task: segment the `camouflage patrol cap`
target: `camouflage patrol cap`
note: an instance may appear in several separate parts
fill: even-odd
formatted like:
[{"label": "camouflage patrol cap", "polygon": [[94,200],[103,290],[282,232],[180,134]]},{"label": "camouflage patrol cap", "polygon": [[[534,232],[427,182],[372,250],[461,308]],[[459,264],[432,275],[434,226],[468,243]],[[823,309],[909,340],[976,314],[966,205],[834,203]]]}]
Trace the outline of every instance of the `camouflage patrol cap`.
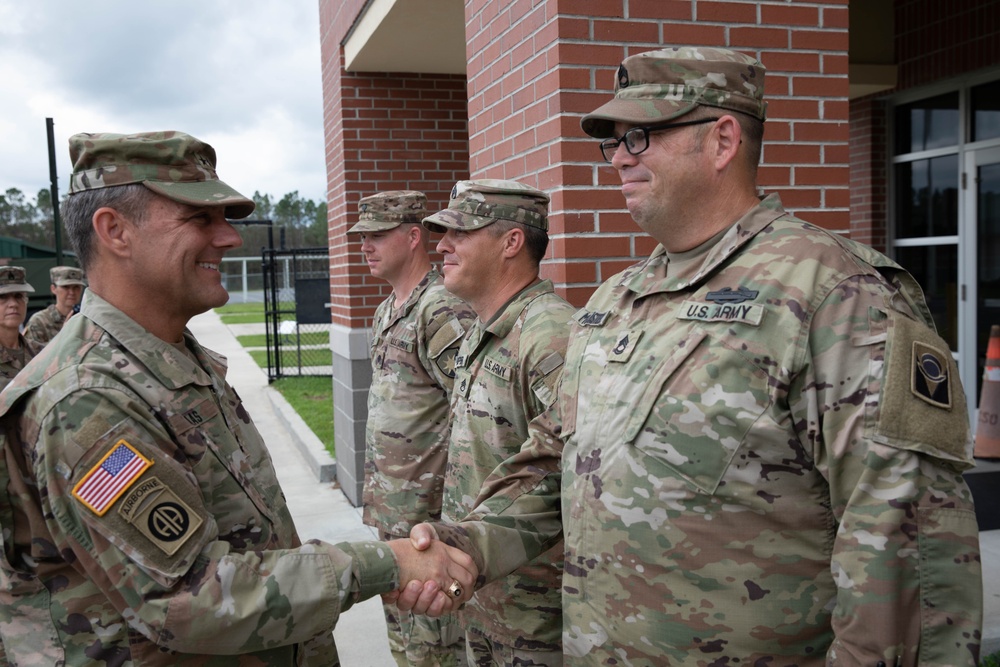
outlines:
[{"label": "camouflage patrol cap", "polygon": [[156,193],[177,202],[195,206],[218,205],[225,206],[225,216],[235,219],[247,217],[256,208],[253,202],[220,180],[216,172],[216,152],[210,145],[184,133],[172,131],[126,134],[80,133],[70,137],[70,155],[73,168],[69,186],[70,195],[84,191],[129,184],[139,183]]},{"label": "camouflage patrol cap", "polygon": [[419,223],[427,213],[426,204],[426,196],[421,191],[387,191],[364,197],[358,203],[359,221],[348,230],[349,233],[358,232],[373,232],[391,230],[403,223]]},{"label": "camouflage patrol cap", "polygon": [[668,121],[686,114],[699,105],[745,113],[763,121],[766,116],[766,103],[763,99],[765,68],[759,61],[744,54],[722,48],[704,47],[674,47],[642,53],[626,58],[618,68],[614,98],[583,118],[580,123],[585,133],[596,138],[612,138],[615,122],[636,125],[648,125]]},{"label": "camouflage patrol cap", "polygon": [[84,274],[83,270],[75,267],[67,266],[57,266],[50,269],[50,280],[53,285],[58,286],[63,286],[76,285],[85,286]]},{"label": "camouflage patrol cap", "polygon": [[27,293],[35,291],[33,287],[25,281],[25,269],[17,266],[2,266],[0,269],[0,294],[19,293]]},{"label": "camouflage patrol cap", "polygon": [[445,231],[445,228],[472,230],[483,228],[499,220],[507,220],[524,224],[548,232],[547,209],[550,198],[546,193],[515,181],[490,179],[481,180],[459,181],[452,189],[448,208],[425,218],[422,224],[432,231]]}]

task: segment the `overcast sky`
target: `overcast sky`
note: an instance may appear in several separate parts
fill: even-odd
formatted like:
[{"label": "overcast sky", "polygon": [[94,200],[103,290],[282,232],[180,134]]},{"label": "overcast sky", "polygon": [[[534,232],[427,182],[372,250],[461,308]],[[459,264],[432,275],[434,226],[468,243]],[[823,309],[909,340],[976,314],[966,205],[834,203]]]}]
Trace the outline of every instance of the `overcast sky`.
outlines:
[{"label": "overcast sky", "polygon": [[278,197],[297,189],[303,198],[325,200],[326,182],[324,159],[317,0],[0,0],[0,193],[14,186],[32,198],[50,184],[45,118],[53,118],[60,198],[67,193],[69,176],[68,137],[78,132],[184,131],[212,144],[217,153],[219,177],[249,197],[256,190]]}]

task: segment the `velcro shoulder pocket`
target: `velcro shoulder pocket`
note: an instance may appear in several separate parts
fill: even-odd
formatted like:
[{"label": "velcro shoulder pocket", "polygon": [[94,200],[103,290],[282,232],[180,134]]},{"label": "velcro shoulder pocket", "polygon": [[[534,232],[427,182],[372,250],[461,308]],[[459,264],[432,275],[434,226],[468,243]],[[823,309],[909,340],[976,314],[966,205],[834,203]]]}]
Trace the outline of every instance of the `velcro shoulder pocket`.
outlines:
[{"label": "velcro shoulder pocket", "polygon": [[888,316],[888,334],[885,342],[879,404],[873,437],[878,442],[902,449],[916,451],[967,468],[972,466],[972,442],[968,420],[966,397],[948,344],[928,327],[896,311],[889,311]]},{"label": "velcro shoulder pocket", "polygon": [[[169,587],[187,572],[204,546],[213,540],[217,532],[215,521],[208,513],[199,491],[178,464],[165,455],[164,450],[149,441],[151,436],[126,422],[113,429],[95,443],[74,468],[69,489],[75,512],[92,531],[101,535],[127,558],[137,564],[158,583]],[[97,551],[98,545],[92,544],[90,548]]]},{"label": "velcro shoulder pocket", "polygon": [[431,359],[435,359],[441,355],[445,350],[458,344],[461,340],[465,333],[465,329],[457,318],[451,318],[445,322],[431,338],[428,342],[428,354]]},{"label": "velcro shoulder pocket", "polygon": [[559,351],[554,351],[543,359],[536,367],[535,371],[537,378],[532,384],[532,391],[538,399],[546,408],[551,406],[555,400],[557,387],[560,377],[558,370],[562,368],[564,361],[563,355]]}]

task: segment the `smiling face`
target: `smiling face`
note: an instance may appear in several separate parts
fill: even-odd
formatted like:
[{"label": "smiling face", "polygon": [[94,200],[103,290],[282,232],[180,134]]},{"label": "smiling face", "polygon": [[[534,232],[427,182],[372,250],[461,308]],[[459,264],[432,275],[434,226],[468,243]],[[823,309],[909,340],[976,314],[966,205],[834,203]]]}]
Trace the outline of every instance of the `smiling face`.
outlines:
[{"label": "smiling face", "polygon": [[144,220],[138,224],[132,223],[132,249],[126,279],[132,281],[131,293],[144,296],[151,302],[147,308],[166,321],[186,323],[191,317],[227,303],[229,295],[222,283],[220,265],[224,253],[242,245],[242,240],[234,228],[226,221],[223,206],[197,207],[178,203],[157,195],[151,202]]},{"label": "smiling face", "polygon": [[[621,190],[630,213],[637,224],[645,231],[662,243],[671,233],[671,227],[684,223],[703,203],[703,187],[706,177],[706,156],[702,148],[703,126],[688,126],[650,134],[649,147],[639,155],[629,154],[624,145],[619,145],[612,160],[612,164],[619,174],[622,184]],[[617,123],[614,131],[617,138],[633,126]]]},{"label": "smiling face", "polygon": [[446,289],[475,307],[483,301],[484,296],[491,294],[495,287],[496,271],[499,266],[503,236],[498,237],[487,226],[476,230],[448,229],[437,245],[437,249],[443,256],[442,270]]}]

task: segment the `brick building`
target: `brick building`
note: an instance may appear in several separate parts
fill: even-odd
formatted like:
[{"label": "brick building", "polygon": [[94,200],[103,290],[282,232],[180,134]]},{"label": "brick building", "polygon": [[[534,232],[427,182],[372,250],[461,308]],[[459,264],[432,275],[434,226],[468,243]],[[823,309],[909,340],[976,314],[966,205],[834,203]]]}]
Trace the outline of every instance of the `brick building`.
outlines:
[{"label": "brick building", "polygon": [[618,63],[627,55],[667,45],[723,45],[757,56],[767,68],[766,97],[769,101],[760,184],[763,192],[780,192],[786,207],[805,219],[878,247],[912,271],[924,287],[940,330],[956,355],[974,415],[990,323],[1000,323],[1000,2],[983,0],[824,0],[319,0],[328,194],[334,394],[338,477],[352,503],[359,503],[369,370],[368,331],[375,306],[389,292],[386,284],[370,277],[356,238],[346,236],[362,196],[386,189],[414,189],[426,192],[432,208],[444,207],[454,181],[469,178],[513,178],[551,194],[550,249],[542,271],[570,301],[581,306],[597,284],[654,249],[629,218],[613,168],[602,163],[596,143],[581,132],[578,118],[608,99]]}]

